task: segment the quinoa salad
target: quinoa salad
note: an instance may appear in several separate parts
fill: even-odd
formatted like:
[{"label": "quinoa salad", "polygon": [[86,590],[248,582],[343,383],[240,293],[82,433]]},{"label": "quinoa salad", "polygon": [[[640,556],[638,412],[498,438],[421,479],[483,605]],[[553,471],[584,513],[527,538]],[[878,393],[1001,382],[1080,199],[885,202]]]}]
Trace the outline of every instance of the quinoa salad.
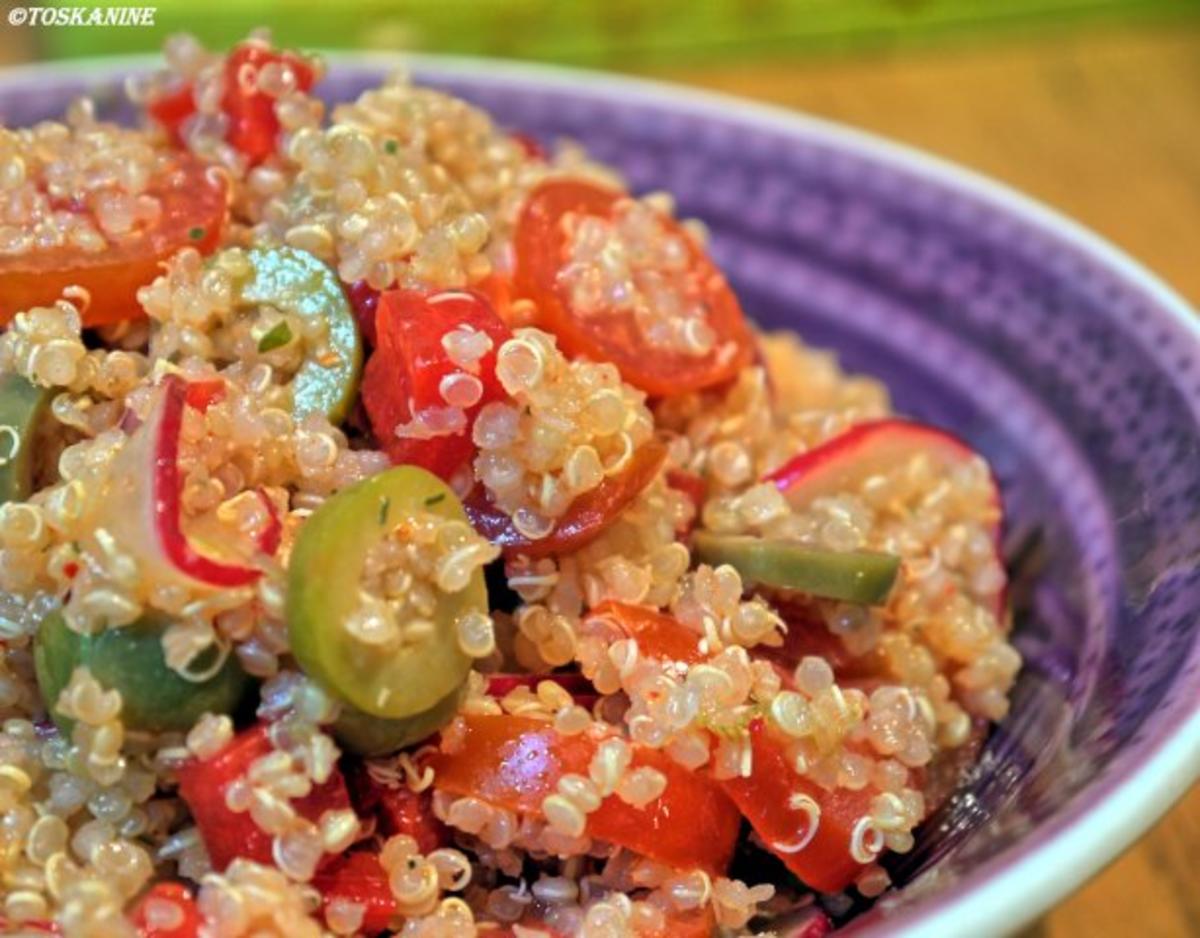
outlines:
[{"label": "quinoa salad", "polygon": [[103,122],[84,98],[56,121],[0,132],[0,933],[111,938],[366,935],[588,938],[826,934],[849,909],[890,889],[887,867],[976,762],[990,724],[1004,717],[1021,658],[1009,642],[1000,494],[986,461],[949,433],[892,414],[886,388],[791,334],[760,332],[707,251],[704,226],[676,218],[669,194],[636,194],[571,143],[538,143],[460,99],[397,75],[349,102],[322,102],[323,62],[255,35],[223,54],[182,35],[166,43],[164,69],[126,82],[141,116],[135,127]]}]

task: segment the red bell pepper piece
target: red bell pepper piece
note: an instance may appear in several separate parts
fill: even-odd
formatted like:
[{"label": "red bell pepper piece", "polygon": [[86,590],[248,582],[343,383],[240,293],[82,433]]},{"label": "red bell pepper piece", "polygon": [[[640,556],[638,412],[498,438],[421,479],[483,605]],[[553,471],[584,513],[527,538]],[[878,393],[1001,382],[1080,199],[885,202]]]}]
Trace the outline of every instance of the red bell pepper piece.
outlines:
[{"label": "red bell pepper piece", "polygon": [[358,932],[365,934],[374,934],[388,929],[397,912],[397,904],[389,884],[389,877],[376,854],[368,852],[356,852],[348,855],[335,864],[320,872],[313,878],[313,886],[321,893],[323,911],[327,916],[331,905],[338,900],[344,900],[362,905],[366,911]]},{"label": "red bell pepper piece", "polygon": [[433,813],[430,793],[413,791],[403,783],[392,786],[377,780],[361,762],[348,769],[348,781],[352,799],[359,815],[376,817],[379,832],[385,836],[408,835],[417,842],[418,849],[423,855],[450,843],[449,832]]},{"label": "red bell pepper piece", "polygon": [[[179,793],[190,809],[215,869],[222,870],[235,858],[242,857],[273,866],[271,836],[258,827],[248,812],[235,812],[227,806],[225,796],[229,785],[246,774],[253,762],[274,750],[265,724],[260,724],[241,733],[216,755],[204,760],[193,760],[181,768],[179,774]],[[330,777],[304,797],[290,802],[298,814],[315,823],[325,811],[351,808],[349,793],[342,773],[335,767]],[[321,863],[329,863],[334,857],[326,854]]]}]

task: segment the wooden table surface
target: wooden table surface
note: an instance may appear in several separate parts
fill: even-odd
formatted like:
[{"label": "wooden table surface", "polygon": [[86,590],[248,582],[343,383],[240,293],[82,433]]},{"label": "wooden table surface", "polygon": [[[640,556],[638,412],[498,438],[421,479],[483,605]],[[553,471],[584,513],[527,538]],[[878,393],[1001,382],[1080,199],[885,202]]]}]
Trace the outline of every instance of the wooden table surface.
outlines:
[{"label": "wooden table surface", "polygon": [[[1200,24],[1167,27],[1070,31],[943,47],[811,61],[795,65],[777,60],[750,65],[670,69],[656,75],[792,107],[853,124],[927,149],[993,175],[1067,212],[1135,255],[1200,306]],[[1159,938],[1200,935],[1200,788],[1196,788],[1123,857],[1028,931],[1031,938],[1120,935]],[[24,36],[0,29],[0,63],[27,58]]]},{"label": "wooden table surface", "polygon": [[[1200,25],[1103,30],[1004,39],[963,47],[916,50],[787,65],[775,61],[756,65],[673,69],[655,75],[792,107],[862,127],[929,150],[992,175],[1066,212],[1129,251],[1200,307]],[[1026,938],[1113,936],[1168,938],[1200,935],[1200,790],[1198,786],[1132,849],[1028,932]]]}]

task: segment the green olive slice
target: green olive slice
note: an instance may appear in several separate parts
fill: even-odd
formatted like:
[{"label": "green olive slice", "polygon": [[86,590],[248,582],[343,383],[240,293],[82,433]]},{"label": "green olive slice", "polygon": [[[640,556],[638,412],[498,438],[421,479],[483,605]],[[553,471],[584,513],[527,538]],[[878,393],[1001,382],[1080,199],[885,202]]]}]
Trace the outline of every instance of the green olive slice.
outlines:
[{"label": "green olive slice", "polygon": [[727,564],[735,568],[745,582],[757,585],[793,590],[819,597],[869,605],[881,604],[886,600],[895,582],[900,564],[900,557],[880,552],[860,551],[838,552],[808,548],[792,540],[722,535],[701,531],[694,536],[694,551],[700,561],[713,565]]},{"label": "green olive slice", "polygon": [[434,589],[434,611],[420,630],[401,627],[402,640],[378,648],[352,632],[348,624],[360,613],[366,600],[362,587],[369,551],[410,520],[431,514],[448,521],[468,523],[460,501],[444,482],[421,468],[400,465],[332,496],[316,510],[301,529],[290,559],[287,605],[287,616],[292,652],[303,669],[343,700],[368,715],[393,719],[410,717],[433,708],[464,682],[472,660],[459,648],[457,623],[467,612],[487,612],[487,596],[482,570],[474,569],[463,588],[450,593]]}]

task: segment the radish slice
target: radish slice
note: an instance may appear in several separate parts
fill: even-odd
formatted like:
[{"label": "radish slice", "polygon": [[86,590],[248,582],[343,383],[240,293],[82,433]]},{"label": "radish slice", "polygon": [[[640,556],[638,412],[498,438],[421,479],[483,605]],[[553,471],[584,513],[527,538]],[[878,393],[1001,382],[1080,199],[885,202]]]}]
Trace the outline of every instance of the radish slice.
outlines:
[{"label": "radish slice", "polygon": [[[774,483],[794,507],[803,508],[819,498],[859,489],[869,477],[885,473],[920,452],[926,452],[935,465],[947,469],[982,457],[952,434],[930,426],[902,419],[884,419],[860,424],[817,447],[799,455],[765,477],[764,481]],[[997,510],[991,529],[998,535],[1001,515],[1000,491],[989,471],[993,503]]]},{"label": "radish slice", "polygon": [[[940,429],[904,419],[885,419],[860,424],[807,452],[800,454],[764,478],[780,490],[795,509],[805,508],[819,498],[860,489],[867,479],[904,464],[916,454],[924,452],[938,469],[946,472],[977,459],[986,465],[982,457],[957,437]],[[1003,509],[999,486],[988,467],[989,503],[994,509],[992,520],[985,526],[991,535],[998,561],[1003,565],[1001,544]],[[1003,620],[1007,593],[1003,589],[998,595],[993,612]]]},{"label": "radish slice", "polygon": [[179,465],[181,432],[190,384],[171,374],[162,380],[160,401],[145,422],[132,434],[114,462],[106,525],[119,544],[137,557],[145,573],[168,581],[198,583],[215,588],[235,588],[249,585],[261,578],[261,571],[243,564],[229,563],[198,552],[182,528],[182,499],[183,477]]},{"label": "radish slice", "polygon": [[258,546],[262,553],[272,557],[278,550],[282,543],[283,527],[281,516],[277,506],[264,490],[260,488],[257,493],[268,515],[268,522],[259,534],[256,540]]}]

